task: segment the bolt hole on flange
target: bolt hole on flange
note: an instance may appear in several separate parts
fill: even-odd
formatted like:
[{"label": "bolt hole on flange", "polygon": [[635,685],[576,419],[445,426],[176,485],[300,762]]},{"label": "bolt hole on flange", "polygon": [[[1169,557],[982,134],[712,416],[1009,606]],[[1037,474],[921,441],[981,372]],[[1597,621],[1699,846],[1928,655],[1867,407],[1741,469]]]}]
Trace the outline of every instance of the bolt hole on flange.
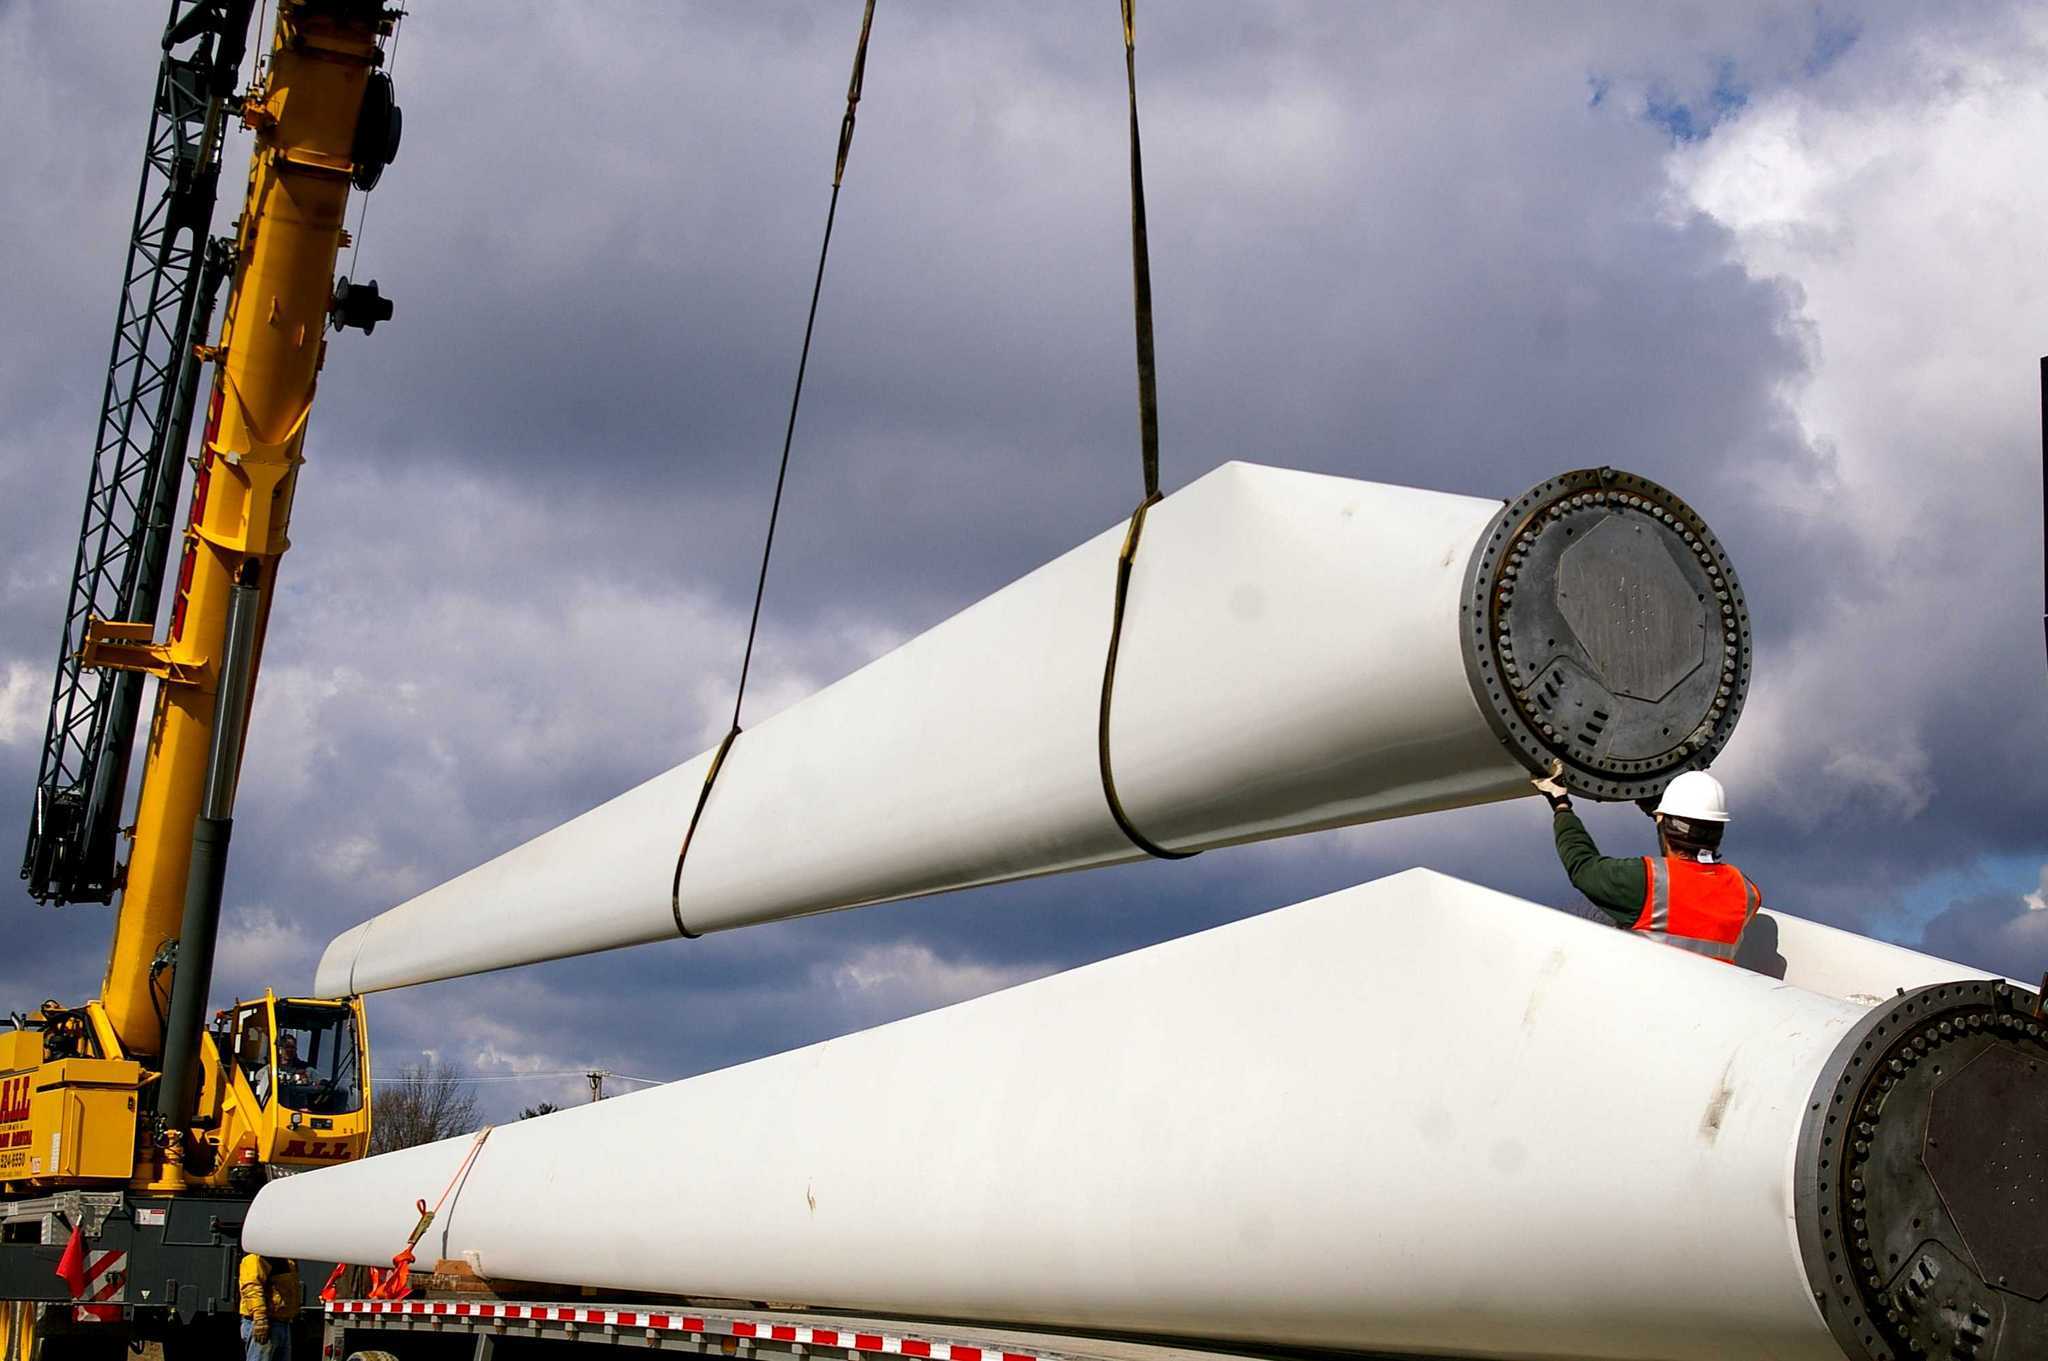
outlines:
[{"label": "bolt hole on flange", "polygon": [[[1475,696],[1500,742],[1533,772],[1562,761],[1566,786],[1595,799],[1622,800],[1657,795],[1675,774],[1709,765],[1731,735],[1746,695],[1751,671],[1749,619],[1733,566],[1705,522],[1672,492],[1635,474],[1605,468],[1581,470],[1550,479],[1502,506],[1467,565],[1463,611],[1466,666]],[[1555,717],[1561,711],[1598,713],[1598,725]]]}]

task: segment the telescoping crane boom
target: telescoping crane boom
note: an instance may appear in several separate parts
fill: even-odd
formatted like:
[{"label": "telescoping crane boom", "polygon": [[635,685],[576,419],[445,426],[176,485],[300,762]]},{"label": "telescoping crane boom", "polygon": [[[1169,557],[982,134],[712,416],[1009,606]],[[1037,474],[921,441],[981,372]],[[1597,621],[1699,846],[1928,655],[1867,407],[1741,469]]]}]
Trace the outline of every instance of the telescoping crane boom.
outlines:
[{"label": "telescoping crane boom", "polygon": [[[397,150],[401,123],[383,56],[399,12],[376,0],[280,0],[266,56],[246,90],[236,88],[255,0],[172,0],[23,872],[32,896],[52,904],[119,901],[101,995],[78,1006],[49,1001],[0,1040],[0,1358],[69,1324],[70,1299],[122,1315],[100,1338],[193,1340],[170,1320],[233,1311],[241,1209],[272,1167],[326,1165],[362,1156],[369,1138],[368,1064],[361,1001],[260,997],[204,1020],[243,740],[329,326],[369,331],[393,311],[376,287],[333,277],[351,191],[369,191]],[[209,237],[227,120],[237,115],[254,137],[243,206],[230,237]],[[119,835],[145,681],[156,681],[125,866]],[[204,365],[213,370],[186,518],[175,536],[173,517]],[[93,1249],[74,1281],[55,1276],[45,1246],[80,1237]],[[205,344],[220,283],[230,284],[218,343]]]}]

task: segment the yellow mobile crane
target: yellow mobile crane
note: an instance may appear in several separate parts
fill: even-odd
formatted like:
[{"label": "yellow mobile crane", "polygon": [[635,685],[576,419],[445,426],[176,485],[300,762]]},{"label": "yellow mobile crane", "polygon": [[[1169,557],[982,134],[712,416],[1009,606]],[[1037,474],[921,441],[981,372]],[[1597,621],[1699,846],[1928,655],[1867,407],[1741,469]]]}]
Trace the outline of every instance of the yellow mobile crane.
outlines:
[{"label": "yellow mobile crane", "polygon": [[[0,1035],[0,1358],[117,1349],[153,1337],[170,1349],[214,1354],[231,1339],[203,1319],[234,1315],[242,1206],[273,1169],[323,1165],[362,1156],[370,1138],[368,1055],[361,1002],[277,998],[271,991],[204,1020],[243,739],[328,327],[371,330],[392,311],[375,287],[333,278],[351,189],[368,191],[397,151],[401,124],[382,56],[398,12],[378,0],[280,0],[266,63],[246,90],[237,89],[254,0],[171,0],[146,157],[23,874],[40,902],[120,902],[100,997],[73,1006],[50,1000]],[[230,238],[208,237],[227,119],[238,116],[254,136],[243,209]],[[159,608],[201,369],[214,372],[168,609]],[[125,867],[118,863],[132,749],[145,678],[157,682]],[[221,282],[230,286],[218,344],[204,344]]]}]

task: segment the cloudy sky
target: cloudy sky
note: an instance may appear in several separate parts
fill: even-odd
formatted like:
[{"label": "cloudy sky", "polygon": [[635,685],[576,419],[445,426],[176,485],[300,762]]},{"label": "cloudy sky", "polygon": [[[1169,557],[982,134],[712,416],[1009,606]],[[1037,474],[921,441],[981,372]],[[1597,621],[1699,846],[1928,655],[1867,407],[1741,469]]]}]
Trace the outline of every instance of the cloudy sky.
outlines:
[{"label": "cloudy sky", "polygon": [[[1742,574],[1759,632],[1752,702],[1720,766],[1738,803],[1732,852],[1779,906],[2029,979],[2048,969],[2048,677],[2043,661],[2037,357],[2048,350],[2048,14],[2020,4],[1515,7],[1147,3],[1139,37],[1168,489],[1234,457],[1495,497],[1567,468],[1613,463],[1671,485],[1714,524]],[[520,4],[416,0],[395,46],[406,143],[370,202],[355,269],[398,301],[392,324],[331,343],[241,787],[219,992],[303,988],[331,935],[714,743],[729,707],[858,18],[857,4]],[[1115,4],[881,3],[748,710],[755,722],[1121,518],[1136,489],[1120,40]],[[810,920],[380,996],[371,1003],[380,1072],[432,1051],[488,1078],[487,1109],[576,1097],[585,1066],[666,1079],[785,1048],[1423,863],[1547,902],[1569,898],[1536,801]],[[26,822],[156,58],[156,5],[0,0],[0,315],[0,797]],[[42,909],[11,888],[0,1009],[92,995],[103,966],[107,908]],[[1640,817],[1624,807],[1588,814],[1610,853],[1644,849]]]}]

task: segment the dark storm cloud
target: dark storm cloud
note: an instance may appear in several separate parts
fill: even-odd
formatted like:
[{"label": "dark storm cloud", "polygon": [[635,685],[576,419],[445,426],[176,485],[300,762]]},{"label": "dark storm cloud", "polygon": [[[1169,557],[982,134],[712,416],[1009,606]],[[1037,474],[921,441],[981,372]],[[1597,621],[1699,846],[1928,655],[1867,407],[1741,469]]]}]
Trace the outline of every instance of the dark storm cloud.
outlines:
[{"label": "dark storm cloud", "polygon": [[[1671,186],[1677,110],[1709,149],[1793,91],[1820,107],[1875,109],[1928,83],[1926,51],[1996,49],[2011,21],[1999,6],[1858,11],[1859,30],[1806,4],[1562,13],[1295,6],[1142,6],[1140,50],[1168,485],[1236,457],[1477,494],[1508,495],[1561,469],[1611,462],[1673,485],[1716,525],[1744,575],[1759,630],[1759,703],[1729,757],[1748,782],[1742,853],[1778,905],[1845,922],[1883,922],[1915,879],[1987,855],[2044,857],[2041,692],[2020,635],[1942,610],[1937,593],[1976,571],[2011,594],[2034,565],[1984,546],[2019,534],[2033,491],[2008,475],[1938,496],[1938,444],[1902,427],[1898,491],[1942,576],[1901,572],[1895,534],[1866,515],[1835,514],[1866,455],[1804,425],[1794,400],[1833,353],[1799,280],[1754,266],[1732,227]],[[342,266],[396,297],[392,324],[331,342],[239,808],[222,990],[301,984],[333,932],[590,806],[715,741],[729,702],[825,201],[855,19],[851,8],[419,4],[394,55],[408,136]],[[1121,69],[1114,6],[882,6],[838,225],[748,714],[758,720],[1121,518],[1137,495]],[[604,1065],[656,1077],[697,1071],[1422,863],[1546,901],[1564,898],[1539,811],[1520,805],[875,909],[375,998],[382,1068],[429,1047],[495,1073]],[[31,677],[0,730],[0,775],[24,811],[128,210],[155,35],[124,10],[38,4],[0,9],[0,99],[13,192],[0,203],[10,329],[0,394],[0,679]],[[12,1006],[94,984],[105,912],[31,915],[1,983]],[[1923,655],[1840,620],[1955,620]],[[1593,826],[1615,852],[1645,848],[1632,810],[1596,810]],[[1919,761],[1893,798],[1868,762],[1893,737]],[[1806,719],[1823,702],[1858,741]],[[1970,948],[2024,945],[1988,926]],[[1928,679],[1878,685],[1880,666]]]},{"label": "dark storm cloud", "polygon": [[[1248,455],[1486,492],[1601,454],[1668,476],[1753,435],[1788,358],[1776,286],[1742,279],[1705,223],[1673,232],[1656,218],[1657,130],[1625,114],[1589,114],[1574,93],[1585,51],[1526,33],[1511,77],[1464,66],[1484,37],[1431,35],[1449,78],[1388,84],[1393,58],[1323,15],[1295,43],[1162,18],[1145,67],[1170,476],[1185,481],[1225,458]],[[813,19],[727,31],[696,16],[660,16],[624,54],[590,37],[589,82],[563,72],[555,41],[486,33],[429,11],[403,39],[399,75],[414,70],[406,191],[374,200],[366,263],[417,310],[330,385],[323,421],[369,436],[366,455],[474,459],[559,493],[655,507],[680,553],[650,543],[657,561],[743,591],[800,326],[846,37]],[[979,594],[1126,509],[1131,418],[1117,51],[1073,15],[961,22],[910,9],[882,18],[811,379],[782,573],[784,608],[805,611],[854,558],[884,600],[940,572]],[[486,66],[515,88],[609,89],[613,98],[563,95],[507,136],[504,107],[463,77]],[[911,531],[879,546],[868,529],[877,510]],[[554,10],[538,20],[551,33],[579,23]],[[1502,115],[1521,96],[1543,117]]]}]

